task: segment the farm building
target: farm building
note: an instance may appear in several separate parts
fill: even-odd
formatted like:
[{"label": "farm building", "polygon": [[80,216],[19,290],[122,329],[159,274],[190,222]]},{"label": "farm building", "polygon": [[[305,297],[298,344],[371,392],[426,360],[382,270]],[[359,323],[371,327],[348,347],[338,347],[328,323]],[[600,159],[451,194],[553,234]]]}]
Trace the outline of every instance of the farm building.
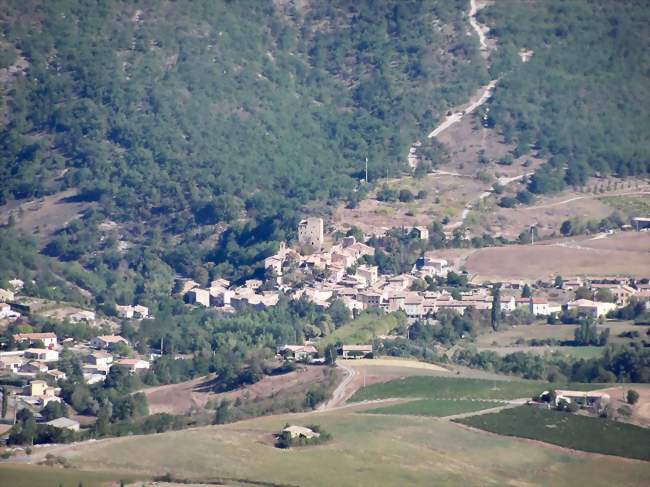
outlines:
[{"label": "farm building", "polygon": [[300,426],[292,425],[287,427],[282,430],[283,433],[288,433],[291,439],[300,438],[302,437],[307,439],[318,438],[321,434],[314,431],[309,428],[304,427]]},{"label": "farm building", "polygon": [[570,403],[576,403],[585,408],[599,408],[609,402],[610,398],[608,393],[597,391],[583,391],[561,390],[555,390],[555,404],[557,407],[561,400],[564,400]]},{"label": "farm building", "polygon": [[79,431],[80,427],[80,423],[74,420],[65,417],[62,417],[49,421],[43,424],[56,428],[61,429],[67,429],[73,431]]},{"label": "farm building", "polygon": [[340,350],[341,358],[349,359],[372,358],[373,350],[373,345],[343,345]]}]

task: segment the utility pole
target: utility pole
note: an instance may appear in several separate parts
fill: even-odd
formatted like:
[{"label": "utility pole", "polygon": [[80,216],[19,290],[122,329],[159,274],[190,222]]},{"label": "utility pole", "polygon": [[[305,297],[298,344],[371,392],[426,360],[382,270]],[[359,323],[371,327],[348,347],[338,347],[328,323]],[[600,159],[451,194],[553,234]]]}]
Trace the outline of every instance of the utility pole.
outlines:
[{"label": "utility pole", "polygon": [[368,157],[366,157],[365,160],[365,181],[367,185],[368,183]]},{"label": "utility pole", "polygon": [[531,237],[531,245],[534,245],[534,230],[535,226],[534,225],[530,227]]}]

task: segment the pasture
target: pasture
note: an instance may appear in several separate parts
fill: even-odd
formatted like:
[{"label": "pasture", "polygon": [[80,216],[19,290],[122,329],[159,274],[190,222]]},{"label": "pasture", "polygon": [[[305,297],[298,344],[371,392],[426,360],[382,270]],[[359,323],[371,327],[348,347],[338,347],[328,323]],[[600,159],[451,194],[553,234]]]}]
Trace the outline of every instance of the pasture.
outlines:
[{"label": "pasture", "polygon": [[[297,414],[253,419],[232,424],[145,436],[123,437],[80,446],[67,454],[71,463],[89,469],[107,470],[121,468],[150,475],[163,475],[170,471],[175,478],[196,481],[220,481],[231,486],[253,482],[284,485],[341,486],[447,485],[456,486],[487,485],[532,485],[565,483],[577,478],[592,486],[629,485],[647,485],[650,480],[650,463],[622,462],[618,459],[596,459],[504,437],[498,437],[462,428],[452,423],[424,417],[358,414],[350,410],[323,413]],[[287,423],[303,425],[317,423],[333,435],[332,441],[323,445],[287,451],[272,447],[272,435]]]},{"label": "pasture", "polygon": [[527,406],[522,406],[517,408],[503,410],[497,413],[480,415],[457,420],[460,423],[502,435],[515,436],[538,440],[569,448],[591,452],[620,456],[650,461],[650,430],[633,425],[597,418],[548,410]]}]

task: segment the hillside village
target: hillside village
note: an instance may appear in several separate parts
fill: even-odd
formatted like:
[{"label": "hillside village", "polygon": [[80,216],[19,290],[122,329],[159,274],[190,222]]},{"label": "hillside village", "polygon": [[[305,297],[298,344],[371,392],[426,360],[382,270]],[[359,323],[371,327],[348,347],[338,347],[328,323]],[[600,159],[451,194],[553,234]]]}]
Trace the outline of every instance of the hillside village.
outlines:
[{"label": "hillside village", "polygon": [[[350,235],[342,237],[337,243],[327,246],[323,219],[309,218],[300,222],[297,242],[292,246],[282,243],[277,253],[265,259],[266,279],[252,279],[235,286],[225,279],[212,280],[210,287],[204,288],[189,279],[178,278],[175,291],[190,306],[211,308],[218,312],[235,315],[241,309],[263,310],[277,305],[282,295],[294,300],[305,300],[324,310],[336,302],[346,307],[353,317],[372,309],[385,313],[401,312],[406,316],[407,329],[415,324],[435,327],[440,314],[463,315],[470,312],[488,313],[496,306],[502,319],[512,315],[546,320],[550,323],[583,316],[603,322],[609,314],[633,302],[650,303],[650,284],[647,279],[636,280],[625,277],[576,276],[556,279],[552,282],[506,282],[497,284],[469,285],[466,276],[451,263],[437,256],[436,251],[425,251],[409,273],[398,275],[380,275],[377,267],[364,263],[364,257],[373,255],[376,249]],[[9,289],[0,289],[0,319],[4,324],[29,323],[30,317],[41,314],[73,324],[83,324],[97,330],[97,334],[86,340],[77,340],[50,332],[19,332],[13,334],[0,352],[0,374],[16,378],[15,384],[24,384],[11,395],[14,414],[21,408],[27,407],[45,424],[59,429],[79,431],[79,422],[74,419],[54,419],[48,422],[41,412],[48,408],[48,403],[62,403],[61,383],[70,378],[56,366],[64,354],[73,354],[82,363],[81,376],[86,385],[101,384],[118,368],[129,374],[145,373],[160,355],[159,350],[133,349],[134,344],[118,334],[117,322],[98,316],[94,310],[46,306],[38,300],[20,295],[24,282],[12,279]],[[316,364],[325,362],[317,335],[305,343],[277,343],[277,359]],[[116,305],[115,318],[136,323],[152,318],[146,305]],[[342,343],[337,348],[338,357],[345,359],[373,357],[373,343]],[[420,227],[412,229],[412,238],[427,241],[428,229]],[[15,329],[30,329],[22,324]],[[397,337],[384,336],[385,341]]]},{"label": "hillside village", "polygon": [[[491,310],[494,302],[494,290],[497,284],[467,285],[467,278],[453,263],[439,257],[435,250],[424,252],[410,273],[398,275],[380,275],[377,267],[363,263],[364,257],[374,255],[376,249],[347,235],[326,250],[323,219],[309,218],[301,222],[298,231],[298,244],[310,250],[302,254],[282,243],[277,253],[265,259],[266,281],[256,279],[246,280],[242,286],[232,286],[224,279],[213,280],[209,288],[203,288],[191,280],[183,280],[179,294],[189,303],[232,313],[246,305],[259,309],[271,307],[277,303],[281,294],[297,299],[304,298],[323,308],[327,308],[334,300],[340,300],[353,313],[375,308],[388,312],[403,311],[411,324],[417,321],[435,322],[436,313],[449,310],[463,315],[468,308],[482,311]],[[623,276],[574,276],[548,282],[530,282],[516,281],[500,283],[499,311],[508,314],[516,310],[523,310],[533,316],[546,317],[572,311],[598,319],[629,303],[631,298],[646,302],[650,301],[650,286],[647,279],[633,279]],[[429,235],[427,227],[417,227],[412,230],[413,238],[428,241]],[[306,278],[294,286],[285,277],[301,271]],[[469,289],[455,293],[452,288],[460,283]],[[576,290],[585,290],[593,295],[593,300],[580,297],[586,293]],[[427,290],[432,287],[445,288],[438,290]],[[528,290],[525,295],[521,295],[525,286]]]}]

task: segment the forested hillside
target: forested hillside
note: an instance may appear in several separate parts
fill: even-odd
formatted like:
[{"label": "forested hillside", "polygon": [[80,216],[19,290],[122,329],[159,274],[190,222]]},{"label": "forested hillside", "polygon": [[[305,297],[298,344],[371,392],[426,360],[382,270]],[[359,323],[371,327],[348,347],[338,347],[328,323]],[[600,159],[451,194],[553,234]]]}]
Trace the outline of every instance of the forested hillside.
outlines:
[{"label": "forested hillside", "polygon": [[[645,0],[610,1],[606,0],[583,1],[546,0],[531,2],[498,1],[478,13],[482,20],[493,28],[490,33],[498,42],[491,69],[494,76],[502,76],[488,111],[488,122],[502,132],[506,142],[517,142],[516,156],[533,150],[550,159],[550,164],[541,168],[531,182],[531,190],[540,194],[560,190],[566,185],[579,186],[594,172],[624,176],[646,174],[650,168],[650,112],[647,106],[650,90],[649,76],[650,70],[650,10]],[[519,54],[521,49],[533,51],[529,62],[522,62]]]},{"label": "forested hillside", "polygon": [[19,0],[4,2],[1,8],[3,34],[2,59],[3,67],[24,56],[28,64],[25,74],[6,84],[3,110],[7,122],[2,129],[2,199],[36,196],[70,186],[80,187],[84,198],[99,200],[106,214],[134,221],[164,215],[177,218],[176,231],[193,222],[204,223],[235,219],[243,208],[260,217],[316,199],[340,198],[352,189],[365,157],[369,156],[371,176],[399,169],[411,141],[429,127],[449,107],[464,100],[487,76],[472,38],[466,36],[467,0],[394,2],[301,2],[298,11],[289,2],[253,1],[118,1]]}]

